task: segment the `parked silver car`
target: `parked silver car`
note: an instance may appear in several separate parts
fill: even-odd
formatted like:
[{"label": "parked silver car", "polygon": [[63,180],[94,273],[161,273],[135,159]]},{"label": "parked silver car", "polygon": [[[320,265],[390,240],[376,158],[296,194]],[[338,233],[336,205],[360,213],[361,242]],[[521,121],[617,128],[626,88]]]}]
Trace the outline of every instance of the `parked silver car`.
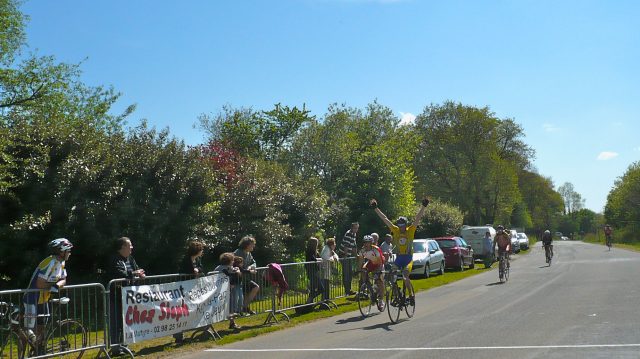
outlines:
[{"label": "parked silver car", "polygon": [[529,249],[529,241],[528,237],[525,233],[519,232],[517,233],[517,237],[519,241],[520,249]]},{"label": "parked silver car", "polygon": [[514,253],[519,253],[520,251],[520,243],[517,235],[517,231],[515,230],[510,230],[511,242],[511,252]]},{"label": "parked silver car", "polygon": [[413,265],[411,274],[423,275],[426,279],[433,273],[443,274],[445,266],[445,258],[443,252],[436,241],[431,239],[415,239],[413,242]]}]

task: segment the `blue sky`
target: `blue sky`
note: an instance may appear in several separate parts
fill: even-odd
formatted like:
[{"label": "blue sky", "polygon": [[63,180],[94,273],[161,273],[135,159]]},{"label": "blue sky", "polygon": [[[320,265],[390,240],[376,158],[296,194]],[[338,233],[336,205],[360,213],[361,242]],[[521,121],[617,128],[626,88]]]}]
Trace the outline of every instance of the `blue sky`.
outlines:
[{"label": "blue sky", "polygon": [[27,27],[29,50],[72,63],[83,61],[83,81],[91,85],[110,85],[123,94],[113,112],[118,112],[134,102],[139,106],[129,121],[130,126],[145,118],[157,128],[169,127],[172,134],[190,144],[201,143],[204,134],[193,127],[201,113],[217,113],[225,104],[269,110],[276,103],[306,107],[320,118],[331,103],[342,103],[361,108],[376,99],[407,119],[421,112],[426,105],[451,100],[474,106],[488,106],[501,118],[511,117],[525,128],[526,142],[536,150],[535,166],[542,175],[551,177],[557,186],[570,181],[586,201],[586,208],[602,212],[609,190],[630,164],[640,159],[640,1],[457,0],[380,0],[178,1],[140,0],[134,1],[30,0],[21,9],[32,18]]}]

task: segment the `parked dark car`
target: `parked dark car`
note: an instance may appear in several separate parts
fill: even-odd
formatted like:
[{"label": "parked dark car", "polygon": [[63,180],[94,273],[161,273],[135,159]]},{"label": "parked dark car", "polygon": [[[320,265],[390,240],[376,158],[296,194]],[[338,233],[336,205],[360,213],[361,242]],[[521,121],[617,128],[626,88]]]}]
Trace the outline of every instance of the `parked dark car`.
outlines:
[{"label": "parked dark car", "polygon": [[470,269],[474,267],[473,248],[465,242],[463,238],[454,236],[448,236],[446,237],[432,238],[437,241],[445,256],[445,266],[448,268],[454,268],[460,271],[464,271],[464,266],[468,266]]}]

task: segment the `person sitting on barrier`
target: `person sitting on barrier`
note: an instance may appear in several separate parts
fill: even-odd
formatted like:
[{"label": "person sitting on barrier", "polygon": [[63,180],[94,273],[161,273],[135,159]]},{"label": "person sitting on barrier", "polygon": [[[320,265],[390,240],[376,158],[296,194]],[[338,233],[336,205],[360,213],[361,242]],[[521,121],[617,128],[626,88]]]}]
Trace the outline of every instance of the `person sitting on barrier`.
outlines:
[{"label": "person sitting on barrier", "polygon": [[113,249],[115,253],[110,257],[107,269],[107,276],[109,280],[126,278],[128,281],[121,282],[117,282],[108,289],[110,294],[110,316],[109,314],[110,322],[109,328],[110,340],[110,344],[115,346],[112,352],[115,355],[122,353],[122,307],[120,291],[122,287],[131,284],[132,280],[145,277],[145,273],[144,269],[140,268],[132,255],[133,247],[131,239],[127,237],[120,237],[113,242]]},{"label": "person sitting on barrier", "polygon": [[336,245],[335,238],[328,238],[324,247],[321,253],[322,262],[322,270],[323,292],[323,300],[328,301],[330,298],[330,281],[332,274],[332,267],[336,266],[339,260],[339,258],[335,251]]},{"label": "person sitting on barrier", "polygon": [[57,293],[66,283],[67,274],[65,268],[65,263],[69,259],[73,245],[70,241],[64,238],[57,238],[48,243],[48,248],[51,255],[40,262],[36,268],[31,278],[28,289],[38,289],[40,290],[26,293],[23,298],[24,309],[24,324],[28,331],[30,338],[35,330],[35,344],[39,354],[43,354],[43,341],[44,329],[50,314],[49,301],[52,293]]},{"label": "person sitting on barrier", "polygon": [[[256,263],[251,252],[255,249],[256,241],[253,236],[248,235],[242,238],[239,243],[239,248],[234,251],[233,254],[243,258],[244,268],[248,269],[251,274],[256,274]],[[242,311],[251,315],[256,314],[255,312],[250,309],[249,305],[257,295],[260,289],[259,285],[254,281],[246,279],[242,279],[244,295],[243,307]]]},{"label": "person sitting on barrier", "polygon": [[[229,329],[237,331],[242,328],[235,323],[236,317],[241,310],[242,300],[242,288],[240,282],[240,278],[241,272],[239,268],[234,266],[234,259],[238,258],[242,261],[241,257],[234,256],[233,253],[228,252],[220,255],[219,260],[220,264],[214,269],[214,271],[223,273],[229,277],[230,290],[229,307]],[[239,290],[240,295],[237,294],[236,289]]]},{"label": "person sitting on barrier", "polygon": [[[198,241],[189,241],[187,245],[187,251],[180,263],[179,273],[189,275],[189,277],[193,276],[198,277],[207,273],[205,273],[202,265],[201,258],[204,252],[204,244]],[[175,341],[177,345],[183,344],[183,332],[174,334]]]}]

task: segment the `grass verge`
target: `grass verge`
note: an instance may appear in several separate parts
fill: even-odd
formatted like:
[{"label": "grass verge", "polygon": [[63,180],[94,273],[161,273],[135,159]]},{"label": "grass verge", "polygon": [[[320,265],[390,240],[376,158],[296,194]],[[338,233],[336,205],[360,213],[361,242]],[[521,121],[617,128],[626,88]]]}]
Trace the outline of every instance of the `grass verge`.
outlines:
[{"label": "grass verge", "polygon": [[[616,241],[614,236],[613,244],[613,248],[620,248],[640,252],[640,242],[621,243]],[[583,241],[589,243],[605,245],[605,238],[600,238],[594,234],[588,234],[584,236]],[[602,237],[604,236],[599,236]]]}]

